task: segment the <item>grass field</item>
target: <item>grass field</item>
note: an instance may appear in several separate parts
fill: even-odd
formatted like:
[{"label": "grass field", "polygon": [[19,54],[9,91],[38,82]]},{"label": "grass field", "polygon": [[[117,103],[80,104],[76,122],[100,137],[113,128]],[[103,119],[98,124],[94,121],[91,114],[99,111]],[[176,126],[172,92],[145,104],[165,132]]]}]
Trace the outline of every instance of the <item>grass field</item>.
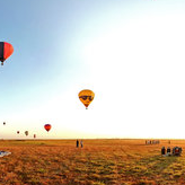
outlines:
[{"label": "grass field", "polygon": [[[76,140],[22,140],[0,141],[0,150],[10,151],[11,155],[0,158],[0,184],[7,185],[19,185],[23,184],[32,185],[111,185],[152,185],[156,184],[161,185],[180,185],[185,184],[185,153],[184,155],[185,144],[185,140],[171,140],[170,145],[167,140],[160,140],[160,144],[145,145],[145,140],[123,140],[119,139],[111,140],[105,140],[84,140],[84,148],[76,148]],[[168,147],[166,146],[174,147],[175,145],[182,147],[183,151],[181,157],[172,156],[168,157],[161,156],[160,151],[162,146]]]}]

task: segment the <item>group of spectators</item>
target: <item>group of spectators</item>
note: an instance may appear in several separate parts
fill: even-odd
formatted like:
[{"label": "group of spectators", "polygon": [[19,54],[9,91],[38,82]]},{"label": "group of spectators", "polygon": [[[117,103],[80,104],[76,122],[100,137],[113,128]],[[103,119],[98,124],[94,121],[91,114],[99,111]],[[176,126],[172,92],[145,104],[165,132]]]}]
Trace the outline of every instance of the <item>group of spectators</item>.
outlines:
[{"label": "group of spectators", "polygon": [[159,144],[161,142],[158,140],[145,140],[145,144]]},{"label": "group of spectators", "polygon": [[182,148],[177,146],[176,146],[173,148],[172,149],[169,147],[165,148],[164,145],[161,149],[161,155],[166,156],[173,156],[171,155],[176,156],[180,156],[182,152]]}]

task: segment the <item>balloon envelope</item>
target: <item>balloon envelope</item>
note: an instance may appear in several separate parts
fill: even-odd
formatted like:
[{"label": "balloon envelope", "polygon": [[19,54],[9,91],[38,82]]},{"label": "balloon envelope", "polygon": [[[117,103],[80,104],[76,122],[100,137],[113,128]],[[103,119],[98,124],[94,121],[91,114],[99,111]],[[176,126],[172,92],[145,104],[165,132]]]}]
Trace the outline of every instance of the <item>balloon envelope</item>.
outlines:
[{"label": "balloon envelope", "polygon": [[80,91],[78,95],[80,100],[84,105],[86,108],[88,107],[93,100],[95,96],[94,92],[91,90],[85,89],[81,91]]},{"label": "balloon envelope", "polygon": [[49,124],[45,124],[44,127],[47,132],[49,132],[51,128],[51,125]]},{"label": "balloon envelope", "polygon": [[12,45],[10,43],[4,42],[0,42],[0,60],[2,63],[1,64],[3,65],[3,62],[12,54],[14,50]]},{"label": "balloon envelope", "polygon": [[28,135],[28,131],[25,131],[25,135],[27,136]]}]

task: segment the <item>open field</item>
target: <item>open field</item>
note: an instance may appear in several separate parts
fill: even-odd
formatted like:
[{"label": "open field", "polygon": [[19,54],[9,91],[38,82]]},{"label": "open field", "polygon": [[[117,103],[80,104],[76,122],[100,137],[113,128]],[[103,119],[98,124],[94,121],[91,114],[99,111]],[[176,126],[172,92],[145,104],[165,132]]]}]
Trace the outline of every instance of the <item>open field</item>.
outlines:
[{"label": "open field", "polygon": [[[170,145],[167,140],[160,140],[160,144],[145,145],[145,140],[122,140],[116,139],[114,140],[84,140],[84,148],[76,148],[76,140],[40,140],[0,141],[0,150],[9,151],[13,154],[0,158],[0,184],[13,185],[20,185],[24,184],[31,185],[114,185],[152,185],[156,184],[160,185],[185,184],[185,140],[171,140]],[[168,147],[167,146],[173,147],[177,145],[183,148],[182,157],[177,157],[173,156],[169,157],[160,156],[160,151],[162,146]]]}]

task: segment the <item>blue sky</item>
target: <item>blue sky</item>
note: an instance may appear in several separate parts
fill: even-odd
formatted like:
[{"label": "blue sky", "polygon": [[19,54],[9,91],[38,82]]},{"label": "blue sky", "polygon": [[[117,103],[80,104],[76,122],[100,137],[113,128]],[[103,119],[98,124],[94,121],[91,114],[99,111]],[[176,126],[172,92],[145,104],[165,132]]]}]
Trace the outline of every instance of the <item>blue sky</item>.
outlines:
[{"label": "blue sky", "polygon": [[[183,138],[184,134],[180,131],[185,122],[185,100],[184,96],[185,92],[184,84],[185,78],[184,36],[185,4],[182,0],[131,0],[127,1],[117,0],[82,1],[70,0],[66,1],[62,0],[7,0],[0,3],[2,10],[0,36],[2,41],[10,42],[14,48],[14,52],[0,69],[1,79],[0,84],[1,88],[0,95],[0,122],[7,121],[7,126],[0,126],[1,133],[0,138],[25,138],[24,134],[18,136],[15,131],[20,130],[21,134],[26,130],[30,131],[28,138],[33,138],[33,134],[37,133],[37,138],[123,138],[127,137],[134,138],[156,137],[161,138]],[[92,89],[95,93],[95,98],[87,112],[78,98],[78,92],[84,89]],[[46,133],[43,126],[48,123],[53,124],[50,132]]]}]

